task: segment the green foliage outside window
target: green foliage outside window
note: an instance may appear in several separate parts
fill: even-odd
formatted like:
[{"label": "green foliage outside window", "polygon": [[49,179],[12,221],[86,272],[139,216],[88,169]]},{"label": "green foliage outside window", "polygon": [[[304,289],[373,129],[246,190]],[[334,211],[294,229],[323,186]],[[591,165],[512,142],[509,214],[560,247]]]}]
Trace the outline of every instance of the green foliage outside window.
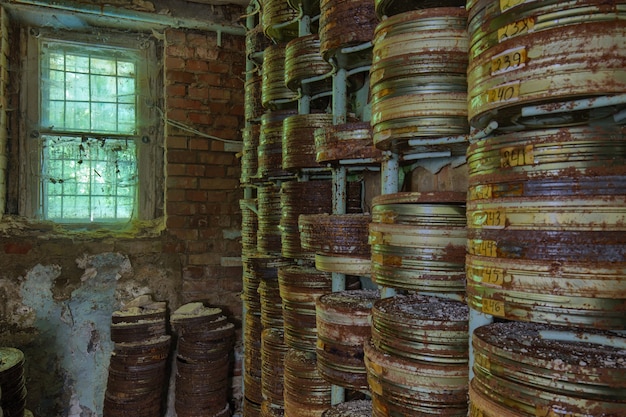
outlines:
[{"label": "green foliage outside window", "polygon": [[132,218],[135,211],[138,178],[136,147],[134,136],[137,132],[137,56],[125,50],[103,48],[59,42],[43,42],[41,58],[40,114],[42,161],[42,214],[44,218],[64,222],[95,222],[126,221]]}]

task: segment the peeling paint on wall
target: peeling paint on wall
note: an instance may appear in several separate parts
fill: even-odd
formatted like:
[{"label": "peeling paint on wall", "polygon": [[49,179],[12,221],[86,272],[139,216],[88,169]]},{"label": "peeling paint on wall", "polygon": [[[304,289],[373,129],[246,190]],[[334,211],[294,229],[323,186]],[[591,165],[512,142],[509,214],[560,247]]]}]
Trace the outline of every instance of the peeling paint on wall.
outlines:
[{"label": "peeling paint on wall", "polygon": [[[46,386],[37,389],[64,388],[57,395],[71,395],[65,403],[64,415],[70,417],[85,417],[102,415],[102,407],[108,372],[109,357],[114,345],[110,340],[110,329],[111,315],[119,306],[115,298],[116,284],[123,273],[128,273],[131,268],[129,258],[118,253],[106,253],[79,258],[76,263],[84,270],[81,285],[73,291],[68,300],[54,300],[52,290],[55,280],[62,276],[62,269],[56,265],[37,265],[27,273],[21,287],[22,304],[35,315],[33,325],[37,334],[34,345],[46,348],[39,358],[36,353],[27,356],[31,375],[55,375],[63,381],[42,381]],[[35,411],[37,415],[56,415],[55,405],[50,401],[41,404],[41,409]],[[54,393],[49,393],[44,398],[55,398]]]}]

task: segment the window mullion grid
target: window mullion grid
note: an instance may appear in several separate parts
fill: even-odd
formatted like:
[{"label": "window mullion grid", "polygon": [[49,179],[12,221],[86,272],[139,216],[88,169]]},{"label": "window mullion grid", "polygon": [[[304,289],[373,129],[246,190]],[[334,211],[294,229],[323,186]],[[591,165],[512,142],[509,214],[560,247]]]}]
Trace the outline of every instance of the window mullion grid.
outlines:
[{"label": "window mullion grid", "polygon": [[119,104],[120,100],[119,95],[119,87],[118,58],[116,57],[114,61],[115,63],[115,94],[116,99],[115,108],[116,132],[119,132]]},{"label": "window mullion grid", "polygon": [[93,202],[94,177],[93,173],[95,169],[93,165],[94,159],[91,155],[89,159],[89,168],[88,175],[89,181],[88,190],[89,190],[88,194],[89,220],[93,222],[93,215],[94,211]]},{"label": "window mullion grid", "polygon": [[[40,140],[41,152],[40,154],[41,158],[42,172],[40,184],[42,198],[39,206],[42,211],[40,214],[47,218],[48,211],[48,202],[49,194],[48,189],[50,181],[49,178],[45,178],[45,175],[42,174],[49,172],[48,168],[49,152],[48,146],[44,147],[44,142]],[[48,153],[48,155],[45,154]]]},{"label": "window mullion grid", "polygon": [[92,96],[93,98],[92,83],[92,55],[90,52],[89,57],[88,83],[89,87],[89,108],[90,112],[89,121],[89,131],[93,131],[93,124],[92,126],[93,120],[93,101]]},{"label": "window mullion grid", "polygon": [[[73,155],[64,153],[60,160],[49,158],[54,158],[49,149],[44,149],[40,154],[42,158],[42,173],[44,174],[40,183],[42,200],[41,208],[45,217],[48,218],[50,207],[53,201],[60,206],[53,217],[60,216],[61,219],[74,217],[81,211],[77,209],[82,205],[79,201],[81,194],[78,190],[70,191],[69,184],[63,184],[64,180],[70,181],[70,177],[75,177],[75,187],[82,186],[78,182],[81,178],[77,168],[72,168],[68,164]],[[98,146],[97,156],[91,155],[83,160],[88,165],[89,169],[82,177],[89,184],[83,184],[87,192],[86,201],[88,210],[86,214],[89,221],[94,221],[95,214],[99,213],[94,204],[103,204],[103,196],[111,196],[113,212],[106,210],[106,215],[116,219],[120,218],[120,206],[124,212],[124,205],[128,204],[126,196],[123,202],[119,200],[118,194],[120,189],[118,169],[117,165],[119,161],[118,155],[110,154],[109,150],[101,152]],[[93,77],[95,68],[93,60],[94,55],[90,50],[87,54],[87,67],[88,76],[87,85],[89,97],[87,99],[90,116],[88,120],[89,131],[93,131],[96,119],[91,116],[102,110],[96,106],[108,103],[106,96],[103,101],[94,101],[93,96],[97,93],[96,89],[97,85]],[[64,139],[72,132],[77,132],[80,145],[80,134],[77,130],[76,117],[72,118],[70,113],[76,109],[76,103],[69,101],[81,99],[80,97],[68,96],[69,90],[66,88],[62,98],[64,132],[58,132]],[[114,125],[118,133],[120,128],[120,103],[126,103],[126,99],[121,99],[119,95],[122,91],[120,83],[121,76],[118,57],[109,57],[115,66],[113,70],[115,85],[112,89],[114,93],[113,109],[115,121]],[[63,74],[60,78],[66,86],[76,81],[75,77],[71,78],[70,73],[77,75],[78,67],[70,68],[72,52],[61,48],[63,60]],[[53,164],[61,164],[60,174],[61,178],[56,179],[62,181],[52,195],[50,186],[52,178],[49,174],[53,168]],[[97,178],[96,169],[104,163],[109,168],[99,174],[105,177],[101,179]],[[47,111],[50,112],[51,95],[48,95],[45,103],[48,107]],[[48,61],[48,77],[51,81],[51,62]],[[104,189],[111,188],[105,192],[97,185],[102,183],[96,181],[104,181]],[[73,196],[71,200],[64,198],[68,192]],[[133,93],[137,94],[136,78],[134,78],[135,86]],[[122,177],[126,178],[129,173],[124,170]],[[106,171],[112,172],[112,178],[108,177]],[[42,141],[42,145],[47,145],[47,141]],[[70,145],[64,144],[58,144],[62,147]],[[74,206],[70,205],[70,201],[74,201]],[[137,104],[137,97],[135,97],[135,107]],[[59,176],[58,170],[54,178]],[[114,164],[117,166],[110,166],[106,164]],[[100,193],[94,196],[94,192]],[[92,136],[87,132],[88,137]],[[58,198],[54,197],[58,194]]]}]

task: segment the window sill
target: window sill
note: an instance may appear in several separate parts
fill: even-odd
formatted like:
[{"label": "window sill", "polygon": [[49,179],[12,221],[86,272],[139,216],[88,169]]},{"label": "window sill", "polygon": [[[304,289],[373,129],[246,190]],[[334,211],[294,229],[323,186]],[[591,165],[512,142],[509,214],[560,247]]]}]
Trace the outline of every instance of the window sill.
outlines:
[{"label": "window sill", "polygon": [[145,221],[132,221],[126,224],[65,224],[39,220],[30,219],[18,216],[7,215],[3,215],[0,221],[0,234],[6,236],[29,236],[41,239],[47,239],[65,237],[71,237],[79,239],[98,239],[115,238],[119,239],[128,238],[147,238],[160,236],[165,229],[165,219],[161,218]]}]

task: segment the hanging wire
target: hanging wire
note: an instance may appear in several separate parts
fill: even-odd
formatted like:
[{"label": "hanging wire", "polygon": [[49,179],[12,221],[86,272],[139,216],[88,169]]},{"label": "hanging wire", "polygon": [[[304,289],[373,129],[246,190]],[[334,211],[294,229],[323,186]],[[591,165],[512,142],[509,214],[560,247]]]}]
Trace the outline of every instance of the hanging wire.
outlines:
[{"label": "hanging wire", "polygon": [[167,118],[164,113],[163,110],[157,107],[157,109],[161,115],[163,121],[168,124],[172,126],[187,132],[192,133],[199,136],[218,141],[226,143],[236,144],[240,144],[243,142],[240,140],[232,140],[220,138],[200,131],[184,124],[180,122]]}]

